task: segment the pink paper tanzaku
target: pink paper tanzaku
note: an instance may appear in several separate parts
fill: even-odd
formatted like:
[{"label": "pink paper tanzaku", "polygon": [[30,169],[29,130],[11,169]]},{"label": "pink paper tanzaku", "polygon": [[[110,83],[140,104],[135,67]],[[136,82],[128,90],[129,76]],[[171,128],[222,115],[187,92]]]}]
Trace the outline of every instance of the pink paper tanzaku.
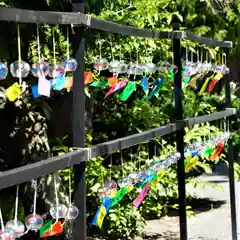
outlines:
[{"label": "pink paper tanzaku", "polygon": [[50,81],[45,78],[45,76],[40,76],[38,80],[38,94],[41,95],[45,96],[50,97],[50,93],[51,89]]},{"label": "pink paper tanzaku", "polygon": [[142,202],[146,196],[148,192],[150,185],[150,184],[148,181],[145,186],[135,200],[134,200],[133,204],[137,209]]},{"label": "pink paper tanzaku", "polygon": [[122,88],[126,85],[127,81],[125,80],[123,80],[121,81],[115,85],[111,88],[110,88],[108,92],[106,93],[105,98],[114,92]]}]

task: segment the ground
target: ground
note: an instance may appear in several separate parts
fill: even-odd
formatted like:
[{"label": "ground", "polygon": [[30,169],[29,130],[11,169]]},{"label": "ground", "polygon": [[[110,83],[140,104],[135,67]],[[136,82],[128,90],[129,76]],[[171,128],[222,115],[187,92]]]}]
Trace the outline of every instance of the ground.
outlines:
[{"label": "ground", "polygon": [[[207,187],[203,189],[199,188],[194,188],[190,185],[187,185],[187,190],[194,194],[197,193],[200,199],[203,199],[198,202],[199,206],[199,213],[194,216],[188,217],[188,240],[232,240],[231,231],[231,219],[230,208],[229,185],[227,173],[225,166],[219,166],[214,174],[208,175],[203,175],[198,177],[204,181],[207,181],[211,183],[216,183],[222,186],[224,191]],[[148,221],[146,229],[146,237],[143,239],[162,240],[175,240],[179,239],[179,221],[178,217],[164,217],[164,218],[157,220]],[[236,200],[237,208],[238,210],[238,192],[240,189],[240,182],[236,182],[236,193],[237,198]],[[240,220],[240,215],[237,209],[237,218]],[[238,226],[238,232],[240,237],[240,229]]]}]

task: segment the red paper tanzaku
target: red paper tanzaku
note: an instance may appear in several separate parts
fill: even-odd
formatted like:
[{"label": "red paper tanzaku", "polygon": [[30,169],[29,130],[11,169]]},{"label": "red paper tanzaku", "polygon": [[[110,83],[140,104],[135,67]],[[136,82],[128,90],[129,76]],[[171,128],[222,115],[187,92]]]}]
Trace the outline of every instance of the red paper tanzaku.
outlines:
[{"label": "red paper tanzaku", "polygon": [[67,89],[72,88],[73,82],[73,77],[67,77],[67,79],[63,86],[63,88]]},{"label": "red paper tanzaku", "polygon": [[209,159],[212,161],[216,160],[216,158],[220,155],[224,148],[224,142],[220,140],[218,140],[218,144],[217,147],[214,152],[210,157]]},{"label": "red paper tanzaku", "polygon": [[93,81],[92,72],[84,72],[84,83],[87,84],[94,82]]},{"label": "red paper tanzaku", "polygon": [[[88,84],[93,82],[92,73],[93,72],[84,72],[84,84]],[[64,84],[63,88],[67,89],[72,88],[73,84],[73,77],[71,76],[72,77],[67,77],[67,79],[65,83]]]},{"label": "red paper tanzaku", "polygon": [[112,87],[118,83],[118,81],[116,77],[112,77],[108,78],[108,83],[110,87]]},{"label": "red paper tanzaku", "polygon": [[60,221],[58,222],[57,222],[52,225],[50,230],[44,234],[39,237],[41,238],[45,238],[51,236],[55,236],[60,234],[64,231],[63,230],[64,223],[61,223]]}]

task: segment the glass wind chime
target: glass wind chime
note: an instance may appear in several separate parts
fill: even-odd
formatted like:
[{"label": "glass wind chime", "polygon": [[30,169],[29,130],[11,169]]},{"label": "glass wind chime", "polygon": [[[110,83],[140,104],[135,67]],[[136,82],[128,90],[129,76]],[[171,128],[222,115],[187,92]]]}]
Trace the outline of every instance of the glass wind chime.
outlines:
[{"label": "glass wind chime", "polygon": [[[132,203],[133,207],[137,208],[140,206],[147,195],[151,187],[155,184],[157,184],[162,175],[163,171],[168,169],[172,165],[177,163],[181,156],[180,152],[170,152],[164,159],[157,157],[156,149],[155,148],[154,156],[152,160],[149,159],[149,152],[145,162],[148,162],[143,169],[140,166],[140,159],[138,159],[138,170],[130,172],[129,174],[125,174],[122,154],[121,150],[121,168],[122,176],[116,181],[112,179],[111,169],[112,165],[112,155],[109,157],[111,158],[110,165],[110,175],[108,180],[104,181],[102,172],[102,185],[98,189],[98,193],[101,203],[93,219],[92,224],[101,228],[104,220],[109,210],[123,199],[125,195],[131,192],[135,188],[138,190],[139,194]],[[200,156],[213,162],[218,160],[227,142],[230,137],[230,133],[226,126],[226,118],[223,122],[224,128],[221,134],[216,136],[211,136],[210,132],[208,140],[204,139],[193,143],[186,146],[184,156],[186,165],[191,159],[197,156]],[[137,166],[132,160],[132,153],[131,158],[132,165]]]},{"label": "glass wind chime", "polygon": [[[62,233],[64,227],[65,221],[70,220],[76,219],[78,215],[79,211],[77,207],[72,203],[71,198],[72,191],[71,188],[71,173],[69,170],[69,200],[68,207],[65,205],[60,203],[59,200],[58,192],[58,188],[56,180],[56,176],[55,174],[53,175],[54,181],[55,202],[55,203],[50,209],[50,216],[51,214],[52,219],[48,220],[46,220],[44,224],[40,230],[40,238],[44,238],[52,236],[56,236]],[[53,222],[52,218],[53,220],[54,218],[54,222]]]},{"label": "glass wind chime", "polygon": [[[134,64],[131,60],[128,65],[122,58],[120,49],[120,55],[119,60],[116,60],[113,55],[112,45],[112,41],[110,42],[111,52],[112,52],[110,61],[103,57],[102,56],[102,50],[103,39],[96,42],[99,45],[100,53],[99,57],[97,57],[95,62],[94,67],[99,73],[106,70],[112,73],[112,77],[110,77],[105,81],[100,81],[96,80],[91,82],[84,82],[93,87],[104,88],[109,89],[104,97],[108,97],[111,94],[121,91],[120,96],[120,101],[126,101],[137,89],[137,85],[140,85],[148,99],[152,99],[153,97],[158,95],[161,90],[165,88],[168,80],[174,80],[175,73],[178,71],[177,67],[167,62],[160,62],[158,65],[152,62],[148,62],[140,64],[138,60],[138,49],[136,49],[137,59]],[[182,79],[184,87],[187,87],[193,90],[196,94],[200,96],[205,92],[212,93],[216,85],[223,77],[225,75],[229,73],[229,69],[226,65],[226,55],[222,52],[222,58],[220,57],[214,65],[208,58],[208,52],[206,52],[206,60],[203,62],[203,50],[201,53],[201,57],[199,51],[197,54],[197,61],[193,62],[193,52],[191,52],[191,60],[188,59],[188,50],[186,47],[186,59],[183,64]]]},{"label": "glass wind chime", "polygon": [[[102,186],[98,190],[98,195],[101,201],[101,204],[97,211],[93,220],[92,224],[97,226],[101,228],[105,217],[110,208],[111,208],[120,202],[124,197],[124,196],[135,188],[139,189],[138,190],[139,194],[133,202],[134,207],[138,208],[147,195],[149,190],[152,185],[156,184],[158,180],[158,176],[162,170],[166,170],[169,166],[177,162],[180,158],[180,153],[174,152],[170,154],[163,160],[154,160],[148,165],[145,164],[144,170],[140,166],[140,159],[138,159],[138,170],[125,174],[123,159],[122,151],[120,151],[121,159],[121,169],[122,175],[116,182],[111,178],[112,156],[111,154],[110,159],[111,157],[110,166],[110,175],[108,180],[104,181],[102,173]],[[133,164],[132,155],[131,153],[131,160],[132,164],[136,166],[136,164]],[[149,160],[149,156],[147,156],[147,161]]]},{"label": "glass wind chime", "polygon": [[[110,87],[105,96],[106,97],[114,93],[123,89],[120,95],[120,101],[127,101],[132,94],[137,88],[137,84],[141,85],[145,93],[149,99],[158,94],[162,88],[166,87],[166,83],[168,78],[173,79],[177,69],[174,65],[167,62],[161,62],[158,64],[156,64],[151,61],[146,63],[140,64],[138,58],[138,49],[136,49],[137,56],[136,62],[133,64],[132,59],[128,65],[122,58],[121,47],[120,45],[120,55],[119,60],[115,60],[113,53],[112,41],[110,41],[111,53],[111,60],[110,62],[105,58],[102,57],[102,48],[103,40],[99,40],[96,42],[99,47],[99,51],[100,53],[95,62],[94,67],[99,73],[102,71],[108,70],[113,75],[106,81],[97,81],[87,82],[90,86],[95,87],[102,88],[106,88]],[[140,77],[140,84],[136,80],[136,76]],[[155,75],[160,77],[153,79]],[[134,81],[130,80],[133,76]],[[120,74],[122,77],[118,78]]]},{"label": "glass wind chime", "polygon": [[215,64],[213,64],[210,60],[209,62],[208,52],[206,52],[206,59],[207,60],[203,61],[203,51],[199,52],[198,50],[197,55],[197,62],[193,62],[193,54],[191,51],[191,58],[189,61],[188,56],[188,51],[186,48],[186,59],[184,63],[183,69],[182,76],[184,87],[187,87],[193,90],[197,95],[201,96],[205,92],[212,93],[214,89],[218,82],[222,79],[224,75],[228,74],[230,70],[229,69],[226,65],[226,54],[222,52],[222,56],[221,58],[221,53],[218,54],[218,58]]},{"label": "glass wind chime", "polygon": [[[36,98],[43,96],[50,97],[51,89],[56,91],[60,91],[63,89],[68,89],[72,87],[72,77],[67,77],[66,74],[75,71],[77,67],[77,63],[76,59],[70,57],[69,52],[69,33],[67,27],[67,58],[62,60],[59,64],[56,61],[56,54],[55,31],[52,27],[53,45],[53,63],[48,63],[44,62],[41,56],[41,50],[39,34],[39,27],[37,24],[37,45],[38,61],[30,66],[29,64],[21,59],[21,47],[20,28],[18,24],[17,28],[18,38],[18,60],[10,64],[10,72],[13,77],[19,79],[20,86],[22,83],[22,78],[26,78],[30,74],[38,79],[38,85],[32,85],[32,91],[33,97]],[[18,83],[16,82],[6,90],[6,95],[10,101],[15,101],[21,93],[20,87]],[[7,64],[3,62],[0,62],[0,80],[6,79],[9,72]]]},{"label": "glass wind chime", "polygon": [[15,210],[15,214],[14,219],[9,221],[4,225],[2,213],[0,207],[0,221],[1,225],[0,234],[0,240],[13,240],[22,236],[26,234],[30,231],[36,231],[34,232],[40,231],[40,238],[45,238],[51,236],[56,236],[62,233],[63,231],[65,221],[70,221],[74,219],[78,216],[79,211],[77,207],[72,203],[71,198],[72,191],[71,188],[71,176],[69,170],[69,199],[68,206],[63,204],[59,203],[58,190],[55,174],[54,178],[55,204],[51,207],[49,211],[52,219],[44,221],[40,215],[36,213],[37,189],[37,181],[33,181],[34,193],[33,212],[25,218],[24,223],[18,220],[18,209],[19,189],[18,185],[16,191]]}]

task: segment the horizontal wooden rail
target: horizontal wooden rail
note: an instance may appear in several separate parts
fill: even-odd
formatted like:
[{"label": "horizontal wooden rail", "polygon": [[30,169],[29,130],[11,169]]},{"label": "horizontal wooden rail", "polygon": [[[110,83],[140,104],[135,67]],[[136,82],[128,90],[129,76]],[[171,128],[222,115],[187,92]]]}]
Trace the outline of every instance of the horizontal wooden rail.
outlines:
[{"label": "horizontal wooden rail", "polygon": [[9,21],[19,23],[33,23],[60,24],[71,25],[69,24],[78,25],[84,25],[91,28],[107,32],[110,32],[128,36],[132,36],[148,38],[153,38],[174,39],[172,38],[191,40],[203,44],[222,47],[231,48],[233,43],[229,41],[219,41],[212,39],[208,38],[200,37],[188,32],[182,31],[165,32],[161,31],[142,29],[137,28],[116,23],[96,18],[91,16],[92,15],[84,14],[79,12],[75,13],[71,12],[64,12],[42,11],[27,10],[23,9],[13,8],[8,8],[0,7],[0,21]]},{"label": "horizontal wooden rail", "polygon": [[49,158],[46,160],[44,160],[34,163],[23,166],[10,170],[2,172],[0,172],[0,189],[8,188],[9,187],[20,184],[24,182],[36,179],[41,176],[56,172],[57,171],[71,166],[75,164],[79,164],[80,162],[85,161],[85,150],[77,150],[55,157]]},{"label": "horizontal wooden rail", "polygon": [[211,114],[192,118],[188,118],[183,120],[176,123],[172,123],[146,131],[103,143],[99,144],[87,149],[76,149],[73,151],[59,156],[44,160],[17,168],[11,170],[5,171],[0,173],[0,189],[2,189],[15,185],[38,178],[38,177],[55,172],[61,169],[67,168],[84,161],[86,161],[92,158],[99,157],[105,155],[114,151],[125,149],[153,139],[159,137],[173,133],[187,126],[192,126],[196,124],[213,121],[226,118],[234,115],[238,112],[233,108],[229,108],[229,109]]}]

